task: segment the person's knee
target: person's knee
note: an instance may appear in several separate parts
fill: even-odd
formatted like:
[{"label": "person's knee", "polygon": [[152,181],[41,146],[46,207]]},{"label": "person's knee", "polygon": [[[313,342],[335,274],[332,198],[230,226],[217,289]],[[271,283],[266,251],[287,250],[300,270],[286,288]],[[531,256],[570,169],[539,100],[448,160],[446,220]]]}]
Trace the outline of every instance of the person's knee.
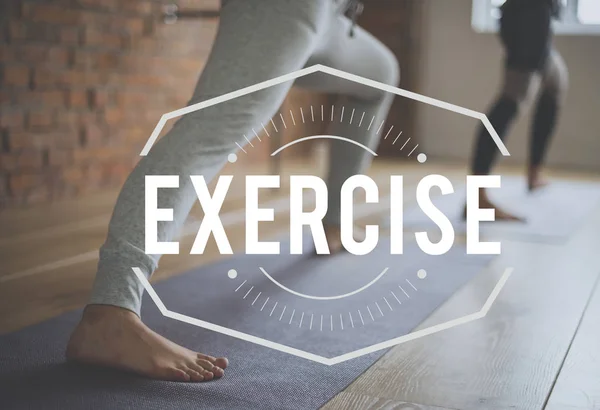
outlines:
[{"label": "person's knee", "polygon": [[393,86],[399,86],[400,82],[401,72],[399,61],[391,50],[385,48],[385,51],[383,60],[384,80],[381,80],[386,83]]},{"label": "person's knee", "polygon": [[[370,76],[371,79],[392,86],[397,87],[400,85],[401,71],[399,62],[393,52],[383,45],[382,50],[377,60],[373,66],[373,71]],[[391,94],[386,91],[373,89],[375,94],[373,97],[377,99],[381,99]]]},{"label": "person's knee", "polygon": [[526,106],[528,102],[528,92],[506,92],[506,90],[502,93],[501,98],[510,102],[515,108],[515,114],[519,114]]},{"label": "person's knee", "polygon": [[507,80],[502,91],[502,97],[514,102],[517,109],[517,113],[523,110],[531,101],[536,89],[537,89],[536,84],[537,84],[532,75],[524,75],[513,76],[507,76]]},{"label": "person's knee", "polygon": [[554,98],[560,105],[564,101],[569,87],[569,77],[566,68],[559,68],[556,72],[552,80],[545,85],[543,92],[543,96],[549,98]]}]

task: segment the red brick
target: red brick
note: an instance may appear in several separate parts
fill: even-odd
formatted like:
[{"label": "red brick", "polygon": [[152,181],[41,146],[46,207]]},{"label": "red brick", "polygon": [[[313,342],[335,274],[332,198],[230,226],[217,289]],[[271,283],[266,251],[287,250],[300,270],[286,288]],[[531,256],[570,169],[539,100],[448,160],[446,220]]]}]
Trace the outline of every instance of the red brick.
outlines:
[{"label": "red brick", "polygon": [[20,45],[18,52],[16,53],[19,61],[31,64],[44,64],[63,67],[68,64],[69,56],[68,50],[66,48],[58,47],[48,47],[47,45],[31,44]]},{"label": "red brick", "polygon": [[62,178],[63,178],[65,182],[73,184],[73,183],[77,183],[84,180],[84,175],[83,171],[81,167],[67,167],[69,168],[64,168],[62,171]]},{"label": "red brick", "polygon": [[80,132],[84,136],[85,144],[86,147],[96,147],[101,146],[104,142],[106,138],[106,130],[96,124],[92,123],[86,123]]},{"label": "red brick", "polygon": [[116,102],[118,106],[125,110],[136,110],[143,106],[146,109],[153,109],[160,108],[166,112],[169,108],[167,104],[166,97],[165,95],[157,90],[150,90],[150,92],[132,91],[121,91],[116,94]]},{"label": "red brick", "polygon": [[110,70],[118,68],[120,63],[120,54],[113,52],[107,52],[105,53],[99,53],[94,61],[93,67],[98,69],[105,70]]},{"label": "red brick", "polygon": [[28,132],[17,131],[4,132],[4,140],[5,149],[3,150],[13,153],[17,152],[23,149],[37,148],[36,138],[34,138],[32,134]]},{"label": "red brick", "polygon": [[35,88],[55,85],[60,84],[60,80],[65,74],[48,68],[44,67],[42,68],[38,68],[34,70],[33,79],[33,84]]},{"label": "red brick", "polygon": [[134,87],[142,89],[164,88],[169,89],[174,79],[170,76],[163,76],[147,74],[139,72],[135,74],[116,74],[111,76],[109,80],[109,84],[120,85],[127,87]]},{"label": "red brick", "polygon": [[74,61],[75,67],[80,68],[92,69],[109,70],[113,70],[118,68],[120,63],[120,55],[118,51],[92,51],[85,49],[80,49],[75,52]]},{"label": "red brick", "polygon": [[20,173],[18,174],[13,174],[9,175],[9,188],[12,195],[19,197],[25,195],[32,190],[37,186],[43,185],[44,179],[42,175],[38,173]]},{"label": "red brick", "polygon": [[3,90],[0,86],[0,107],[13,105],[12,104],[13,100],[12,94],[5,90]]},{"label": "red brick", "polygon": [[80,121],[79,113],[72,111],[59,111],[56,115],[56,124],[57,128],[64,130],[76,132],[79,129]]},{"label": "red brick", "polygon": [[108,32],[104,30],[98,28],[92,27],[86,27],[84,34],[84,45],[89,46],[106,48],[113,49],[121,49],[123,46],[123,40],[121,36],[113,32]]},{"label": "red brick", "polygon": [[8,45],[4,44],[0,44],[0,62],[3,62],[14,61],[16,58],[15,48],[13,48]]},{"label": "red brick", "polygon": [[125,118],[125,116],[122,110],[118,108],[105,109],[103,118],[106,123],[110,126],[116,126],[121,125]]},{"label": "red brick", "polygon": [[153,124],[147,124],[147,126],[137,125],[123,125],[114,130],[109,133],[109,137],[111,145],[117,146],[124,151],[130,151],[137,152],[133,155],[139,154],[139,151],[140,143],[144,144],[149,138],[153,130]]},{"label": "red brick", "polygon": [[109,104],[110,96],[109,92],[105,90],[91,89],[88,92],[88,98],[89,104],[92,109],[102,108]]},{"label": "red brick", "polygon": [[41,63],[41,62],[45,62],[48,50],[48,45],[30,44],[24,44],[19,47],[18,53],[18,57],[20,61]]},{"label": "red brick", "polygon": [[8,29],[7,31],[8,37],[11,41],[22,40],[26,39],[27,35],[26,25],[16,21],[10,21],[8,25]]},{"label": "red brick", "polygon": [[[4,174],[0,173],[0,208],[4,205],[8,205],[9,199],[8,180],[8,176]],[[2,167],[2,155],[0,155],[0,170]]]},{"label": "red brick", "polygon": [[19,171],[37,170],[43,168],[43,159],[41,151],[37,150],[23,150],[16,155],[17,161],[17,167]]},{"label": "red brick", "polygon": [[34,22],[42,22],[60,25],[76,25],[82,22],[82,14],[75,10],[59,5],[45,3],[23,2],[22,9],[22,16]]},{"label": "red brick", "polygon": [[33,80],[34,87],[57,86],[96,86],[99,84],[104,82],[106,76],[101,73],[82,70],[55,70],[44,67],[40,67],[34,71]]},{"label": "red brick", "polygon": [[4,172],[11,172],[16,170],[17,168],[17,156],[13,154],[4,153],[0,153],[0,169]]},{"label": "red brick", "polygon": [[26,91],[16,94],[16,100],[17,104],[24,106],[58,107],[62,107],[66,105],[67,99],[64,91],[60,90],[47,90],[43,91]]},{"label": "red brick", "polygon": [[[93,9],[107,11],[117,11],[118,0],[77,0],[78,4],[88,9]],[[126,1],[122,3],[127,3]]]},{"label": "red brick", "polygon": [[102,164],[102,178],[110,184],[116,184],[122,182],[127,176],[131,171],[130,167],[121,162],[110,161]]},{"label": "red brick", "polygon": [[140,14],[149,14],[153,11],[151,2],[138,0],[136,1],[128,1],[119,3],[119,9],[127,13]]},{"label": "red brick", "polygon": [[141,70],[150,70],[163,60],[157,57],[147,56],[136,53],[131,53],[129,54],[123,54],[120,58],[120,63],[123,71],[130,72],[138,72]]},{"label": "red brick", "polygon": [[29,129],[34,130],[38,130],[51,128],[54,124],[54,114],[47,110],[42,111],[33,111],[28,113],[27,118],[27,125]]},{"label": "red brick", "polygon": [[125,20],[125,28],[128,34],[141,34],[145,31],[146,27],[145,21],[143,19],[137,18],[129,18]]},{"label": "red brick", "polygon": [[28,41],[45,42],[43,43],[56,42],[59,40],[60,36],[61,27],[57,25],[21,20],[19,21],[13,21],[9,22],[8,35],[10,41],[15,42]]},{"label": "red brick", "polygon": [[30,131],[28,132],[10,132],[8,135],[8,142],[11,152],[17,152],[20,150],[36,149],[41,151],[46,148],[71,148],[77,146],[78,142],[78,136],[76,132],[70,131],[59,131],[37,132]]},{"label": "red brick", "polygon": [[70,55],[68,50],[65,48],[56,47],[52,47],[48,49],[46,59],[46,63],[51,65],[60,66],[67,66],[69,63],[69,59]]},{"label": "red brick", "polygon": [[22,128],[24,125],[24,120],[25,116],[22,112],[16,111],[11,112],[7,110],[2,110],[0,113],[0,127],[13,128]]},{"label": "red brick", "polygon": [[63,27],[60,31],[59,38],[61,43],[65,45],[78,45],[80,42],[80,38],[81,36],[79,28],[75,27]]},{"label": "red brick", "polygon": [[48,157],[48,165],[51,167],[63,167],[71,164],[73,160],[73,150],[57,149],[50,149]]},{"label": "red brick", "polygon": [[29,85],[31,72],[29,67],[21,65],[6,65],[3,70],[3,84],[7,86],[24,87]]},{"label": "red brick", "polygon": [[67,92],[68,107],[72,108],[89,108],[88,94],[86,90],[71,90]]}]

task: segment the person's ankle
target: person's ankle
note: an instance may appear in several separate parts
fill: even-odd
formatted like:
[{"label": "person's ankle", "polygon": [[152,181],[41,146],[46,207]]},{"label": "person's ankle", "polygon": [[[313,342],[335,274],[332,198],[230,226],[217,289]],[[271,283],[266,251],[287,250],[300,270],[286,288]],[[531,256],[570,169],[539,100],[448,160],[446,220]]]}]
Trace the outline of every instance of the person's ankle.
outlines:
[{"label": "person's ankle", "polygon": [[139,318],[137,314],[130,310],[120,307],[112,305],[94,304],[88,304],[83,311],[82,317],[82,321],[89,322],[96,322],[100,320],[104,319],[108,317],[117,317],[125,319],[135,320]]}]

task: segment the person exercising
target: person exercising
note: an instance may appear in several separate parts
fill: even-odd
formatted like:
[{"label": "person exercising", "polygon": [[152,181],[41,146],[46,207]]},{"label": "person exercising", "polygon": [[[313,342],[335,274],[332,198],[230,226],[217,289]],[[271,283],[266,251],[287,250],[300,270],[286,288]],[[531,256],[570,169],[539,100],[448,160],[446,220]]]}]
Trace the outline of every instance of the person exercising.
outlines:
[{"label": "person exercising", "polygon": [[[541,171],[549,144],[554,131],[568,85],[568,74],[566,65],[553,43],[552,19],[560,18],[563,5],[561,0],[507,0],[501,7],[500,31],[499,35],[505,50],[505,57],[504,79],[501,91],[487,115],[490,122],[503,141],[521,108],[534,94],[538,93],[531,129],[527,178],[528,190],[533,191],[545,185]],[[477,135],[471,165],[472,175],[488,175],[494,163],[498,149],[485,127],[481,125]],[[496,220],[522,220],[522,218],[499,209],[491,202],[485,190],[481,189],[480,194],[480,207],[495,208]]]},{"label": "person exercising", "polygon": [[[248,143],[244,137],[268,122],[278,110],[292,84],[284,83],[182,116],[169,132],[154,145],[146,157],[142,158],[127,179],[120,193],[112,215],[106,240],[100,250],[100,257],[89,303],[85,308],[80,322],[72,334],[66,350],[66,359],[123,369],[156,379],[200,382],[223,376],[228,360],[198,353],[178,345],[152,331],[139,319],[143,288],[131,267],[140,267],[148,279],[157,268],[160,255],[147,255],[144,251],[145,175],[180,175],[180,188],[166,190],[159,200],[159,208],[173,208],[173,223],[159,224],[157,241],[168,242],[182,226],[197,197],[188,175],[203,175],[207,181],[211,181],[225,164],[229,154]],[[355,24],[355,19],[346,17],[348,6],[357,11],[359,2],[344,0],[222,0],[219,28],[209,57],[191,98],[193,104],[296,71],[315,64],[322,64],[390,85],[399,85],[399,66],[393,53],[374,37]],[[340,186],[348,177],[364,172],[372,156],[360,147],[340,141],[333,141],[328,179],[329,207],[324,221],[331,251],[340,250]],[[381,120],[387,116],[394,95],[360,84],[319,73],[296,79],[297,85],[339,95],[342,100],[335,106],[344,106]],[[355,140],[374,150],[379,140],[375,129],[334,121],[332,132]]]}]

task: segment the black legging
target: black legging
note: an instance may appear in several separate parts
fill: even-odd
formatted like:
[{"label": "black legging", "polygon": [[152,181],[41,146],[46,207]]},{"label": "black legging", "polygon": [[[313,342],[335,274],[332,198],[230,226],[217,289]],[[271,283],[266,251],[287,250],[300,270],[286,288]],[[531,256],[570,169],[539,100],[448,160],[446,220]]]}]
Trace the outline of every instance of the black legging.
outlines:
[{"label": "black legging", "polygon": [[[542,165],[551,137],[554,132],[562,99],[567,87],[567,75],[566,67],[559,53],[552,46],[551,22],[553,11],[546,2],[532,0],[531,3],[517,3],[524,6],[505,9],[502,17],[500,34],[506,53],[505,78],[502,91],[488,113],[488,119],[503,141],[516,117],[522,104],[532,92],[536,90],[541,80],[542,89],[538,97],[532,125],[529,152],[529,166],[534,169]],[[478,131],[471,168],[473,174],[480,175],[489,174],[496,158],[498,149],[485,127],[481,126]]]}]

